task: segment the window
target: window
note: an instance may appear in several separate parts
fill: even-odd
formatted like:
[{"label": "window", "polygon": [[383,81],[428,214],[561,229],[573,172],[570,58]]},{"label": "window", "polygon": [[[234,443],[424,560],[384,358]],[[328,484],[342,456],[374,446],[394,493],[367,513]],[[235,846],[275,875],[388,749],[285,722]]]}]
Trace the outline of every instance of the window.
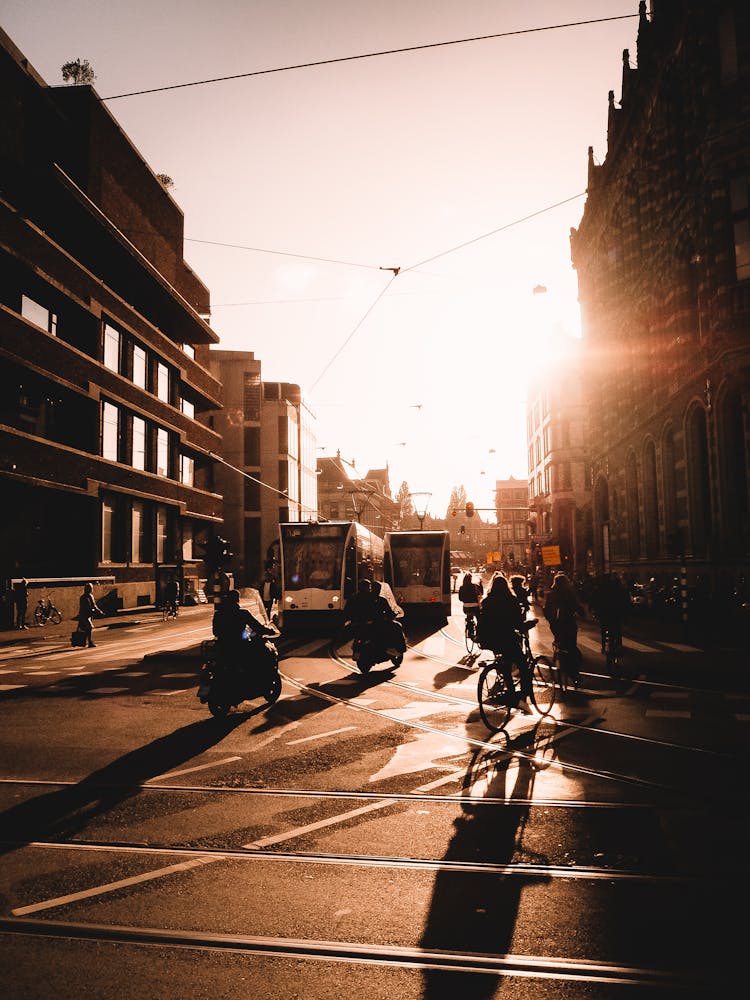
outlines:
[{"label": "window", "polygon": [[156,393],[159,399],[169,402],[169,372],[167,366],[160,362],[157,365]]},{"label": "window", "polygon": [[180,482],[185,485],[194,486],[194,460],[192,457],[185,455],[180,455]]},{"label": "window", "polygon": [[131,554],[132,561],[140,563],[146,561],[146,555],[145,551],[146,547],[145,541],[146,523],[144,503],[140,501],[133,501],[132,506],[131,533]]},{"label": "window", "polygon": [[182,556],[184,560],[190,560],[194,558],[194,550],[195,532],[193,523],[185,522],[182,529]]},{"label": "window", "polygon": [[113,562],[114,531],[115,525],[115,508],[113,503],[103,502],[102,507],[101,542],[101,558],[102,562]]},{"label": "window", "polygon": [[244,479],[244,511],[256,511],[260,510],[260,488],[259,483],[251,479]]},{"label": "window", "polygon": [[246,466],[257,467],[260,465],[260,428],[246,426],[243,431],[244,445],[244,463]]},{"label": "window", "polygon": [[748,177],[744,174],[733,178],[730,182],[730,197],[733,225],[736,273],[737,280],[744,280],[750,278],[750,218],[748,190]]},{"label": "window", "polygon": [[132,434],[133,438],[132,443],[132,464],[135,469],[145,470],[146,446],[146,422],[141,418],[134,415]]},{"label": "window", "polygon": [[102,405],[102,428],[101,453],[104,458],[114,461],[118,461],[119,419],[119,409],[113,404],[105,401]]},{"label": "window", "polygon": [[195,415],[195,406],[193,402],[189,400],[182,396],[181,401],[181,410],[183,414],[192,419],[194,419]]},{"label": "window", "polygon": [[57,327],[57,315],[51,312],[45,307],[36,302],[25,295],[22,295],[21,310],[22,316],[29,321],[52,335],[56,335]]},{"label": "window", "polygon": [[165,478],[169,476],[169,443],[168,432],[162,428],[158,428],[156,438],[157,475]]},{"label": "window", "polygon": [[196,358],[195,357],[195,350],[193,345],[188,344],[184,343],[181,345],[181,349],[184,354],[192,359]]},{"label": "window", "polygon": [[134,345],[133,350],[133,380],[134,384],[145,390],[147,386],[147,362],[146,351],[138,345]]},{"label": "window", "polygon": [[156,561],[160,563],[165,562],[165,557],[167,549],[167,538],[168,524],[167,509],[162,506],[158,506],[156,510]]},{"label": "window", "polygon": [[104,338],[104,365],[112,371],[119,372],[120,350],[120,343],[121,339],[120,332],[109,324],[105,323]]}]

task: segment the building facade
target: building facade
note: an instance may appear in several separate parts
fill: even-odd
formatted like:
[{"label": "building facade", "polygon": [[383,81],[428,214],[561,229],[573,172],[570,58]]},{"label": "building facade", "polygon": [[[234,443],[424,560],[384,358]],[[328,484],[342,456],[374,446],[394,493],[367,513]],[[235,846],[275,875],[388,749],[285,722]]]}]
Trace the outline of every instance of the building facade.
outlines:
[{"label": "building facade", "polygon": [[609,94],[608,145],[605,162],[596,166],[590,149],[587,199],[581,225],[571,233],[572,258],[578,277],[586,355],[593,496],[593,552],[597,570],[615,569],[634,579],[674,579],[684,566],[690,582],[731,589],[743,585],[750,566],[748,419],[750,405],[750,11],[744,2],[653,1],[649,15],[641,2],[636,70],[624,50],[620,107]]},{"label": "building facade", "polygon": [[252,352],[212,349],[210,353],[210,369],[221,385],[220,395],[222,407],[212,415],[212,425],[221,437],[221,460],[216,471],[217,485],[224,499],[224,535],[229,541],[233,556],[229,567],[236,585],[241,588],[258,586],[267,563],[278,564],[279,522],[305,520],[317,513],[317,478],[315,472],[315,453],[314,416],[303,401],[299,386],[287,383],[263,382],[261,375],[261,363]]},{"label": "building facade", "polygon": [[362,478],[355,478],[350,473],[355,470],[354,462],[346,462],[338,450],[335,458],[325,457],[317,458],[318,500],[318,520],[358,520],[372,532],[382,538],[386,531],[398,529],[400,522],[400,505],[392,498],[388,468],[371,470]]},{"label": "building facade", "polygon": [[187,591],[197,590],[202,567],[197,545],[221,518],[221,498],[214,485],[214,457],[221,440],[208,425],[207,414],[219,405],[219,385],[208,369],[208,347],[218,339],[205,321],[210,307],[209,292],[183,260],[183,214],[90,86],[48,87],[8,37],[0,31],[0,483],[5,514],[0,531],[0,563],[4,584],[20,575],[53,596],[61,611],[75,610],[82,580],[99,580],[97,599],[113,609],[154,603],[166,574],[178,573]]},{"label": "building facade", "polygon": [[529,561],[535,569],[560,569],[576,577],[593,572],[592,555],[592,503],[590,463],[588,440],[588,409],[585,391],[586,377],[582,362],[583,353],[579,341],[571,340],[562,356],[554,363],[554,374],[530,381],[527,409],[528,466],[529,470],[528,495],[530,528]]},{"label": "building facade", "polygon": [[518,480],[512,476],[506,480],[497,480],[495,486],[495,498],[497,543],[493,551],[493,562],[498,563],[505,572],[529,567],[531,562],[529,515],[529,483],[525,480]]}]

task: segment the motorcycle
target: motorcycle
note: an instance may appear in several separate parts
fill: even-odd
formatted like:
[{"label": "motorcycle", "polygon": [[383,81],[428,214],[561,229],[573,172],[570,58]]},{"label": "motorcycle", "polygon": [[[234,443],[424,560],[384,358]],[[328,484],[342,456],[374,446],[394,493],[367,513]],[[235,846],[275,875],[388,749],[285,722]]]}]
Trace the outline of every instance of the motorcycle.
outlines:
[{"label": "motorcycle", "polygon": [[274,643],[264,636],[251,640],[251,650],[242,648],[226,651],[217,640],[206,640],[201,644],[202,663],[197,696],[202,704],[207,704],[211,714],[216,717],[225,717],[233,707],[237,707],[244,701],[263,697],[270,706],[279,698],[282,686],[278,668],[278,652]]},{"label": "motorcycle", "polygon": [[[376,629],[373,625],[360,626],[352,642],[352,657],[361,673],[367,673],[374,666],[379,663],[390,661],[395,669],[402,663],[405,646],[401,625],[395,621],[389,624],[394,631],[390,638],[384,641],[382,629]],[[392,642],[392,645],[385,645],[386,641]]]}]

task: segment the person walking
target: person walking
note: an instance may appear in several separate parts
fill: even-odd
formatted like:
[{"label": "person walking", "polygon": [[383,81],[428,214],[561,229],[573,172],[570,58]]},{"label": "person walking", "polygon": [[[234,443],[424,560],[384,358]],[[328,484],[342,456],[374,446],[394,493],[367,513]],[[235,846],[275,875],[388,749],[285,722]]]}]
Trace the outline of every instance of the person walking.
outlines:
[{"label": "person walking", "polygon": [[275,601],[281,596],[276,578],[271,569],[266,569],[261,586],[261,598],[267,613],[269,620],[271,619],[272,608]]},{"label": "person walking", "polygon": [[93,630],[93,618],[94,614],[103,615],[103,613],[97,604],[93,595],[93,585],[88,581],[84,586],[83,592],[79,597],[78,626],[79,630],[84,633],[84,646],[95,647],[92,636]]},{"label": "person walking", "polygon": [[15,582],[13,590],[13,595],[15,611],[15,629],[28,629],[25,620],[27,611],[28,599],[28,586],[26,578],[23,578]]},{"label": "person walking", "polygon": [[177,617],[178,611],[178,607],[180,596],[180,584],[173,572],[169,577],[165,585],[164,592],[164,598],[168,614],[173,617]]}]

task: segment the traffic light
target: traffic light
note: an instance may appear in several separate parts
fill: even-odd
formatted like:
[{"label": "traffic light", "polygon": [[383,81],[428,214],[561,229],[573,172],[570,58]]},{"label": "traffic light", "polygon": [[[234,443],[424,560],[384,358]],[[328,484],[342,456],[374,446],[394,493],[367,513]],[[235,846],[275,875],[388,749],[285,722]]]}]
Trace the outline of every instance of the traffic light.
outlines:
[{"label": "traffic light", "polygon": [[475,510],[473,502],[467,502],[465,508],[465,513],[466,517],[473,517]]},{"label": "traffic light", "polygon": [[462,524],[460,527],[460,534],[463,535],[465,534],[465,526]]}]

